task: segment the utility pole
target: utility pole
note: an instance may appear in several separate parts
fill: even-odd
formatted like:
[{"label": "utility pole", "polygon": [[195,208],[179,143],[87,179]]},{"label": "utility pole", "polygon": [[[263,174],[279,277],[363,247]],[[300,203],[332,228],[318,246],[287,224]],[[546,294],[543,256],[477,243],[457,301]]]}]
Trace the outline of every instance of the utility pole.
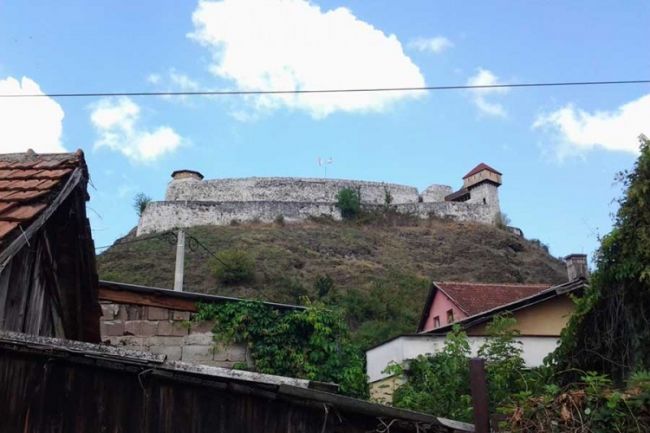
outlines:
[{"label": "utility pole", "polygon": [[177,236],[176,262],[175,264],[174,287],[174,291],[183,291],[184,265],[185,241],[185,233],[183,229],[178,229]]}]

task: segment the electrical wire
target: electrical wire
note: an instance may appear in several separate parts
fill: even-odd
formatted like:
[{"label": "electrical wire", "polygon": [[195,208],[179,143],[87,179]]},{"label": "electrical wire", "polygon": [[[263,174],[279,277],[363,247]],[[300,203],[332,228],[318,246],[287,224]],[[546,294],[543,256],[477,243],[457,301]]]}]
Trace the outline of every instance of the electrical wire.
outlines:
[{"label": "electrical wire", "polygon": [[129,97],[164,96],[219,96],[299,94],[355,93],[414,91],[474,90],[487,89],[544,87],[577,86],[621,85],[636,84],[650,84],[650,78],[640,80],[579,81],[551,82],[523,83],[476,85],[447,85],[412,87],[349,88],[345,89],[316,89],[272,90],[212,90],[190,91],[163,91],[105,92],[85,92],[49,93],[0,93],[0,98],[39,98],[43,97],[56,98],[85,97],[108,97],[125,96]]},{"label": "electrical wire", "polygon": [[137,237],[137,238],[129,240],[125,240],[118,243],[114,243],[114,244],[95,247],[95,250],[99,250],[106,249],[112,247],[140,242],[157,239],[170,236],[169,235],[174,232],[170,231],[165,231],[167,232],[162,232],[154,235]]},{"label": "electrical wire", "polygon": [[[174,231],[168,231],[144,237],[140,237],[130,240],[123,241],[112,245],[108,245],[97,247],[95,247],[95,250],[100,250],[118,246],[157,239],[164,239],[172,243],[172,238],[177,239],[177,233]],[[210,249],[198,239],[194,236],[186,232],[185,236],[188,241],[188,249],[194,252],[195,247],[191,246],[193,242],[200,247],[217,261],[227,268],[231,267],[221,259],[218,256],[215,252]],[[129,253],[134,253],[134,251],[130,251]]]}]

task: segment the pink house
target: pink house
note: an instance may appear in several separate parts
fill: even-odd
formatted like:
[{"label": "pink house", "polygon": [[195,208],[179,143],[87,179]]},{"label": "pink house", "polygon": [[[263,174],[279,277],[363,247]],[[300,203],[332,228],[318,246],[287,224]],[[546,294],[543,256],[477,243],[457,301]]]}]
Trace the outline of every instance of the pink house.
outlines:
[{"label": "pink house", "polygon": [[464,319],[482,312],[520,300],[539,293],[549,288],[551,284],[494,284],[459,282],[434,282],[425,305],[417,332],[428,332]]}]

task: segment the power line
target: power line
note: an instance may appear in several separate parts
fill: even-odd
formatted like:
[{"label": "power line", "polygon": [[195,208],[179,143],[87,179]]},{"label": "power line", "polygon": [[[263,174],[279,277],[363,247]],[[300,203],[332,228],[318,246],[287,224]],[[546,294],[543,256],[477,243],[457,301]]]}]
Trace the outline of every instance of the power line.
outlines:
[{"label": "power line", "polygon": [[626,80],[592,81],[556,82],[522,83],[516,84],[465,85],[405,87],[361,88],[333,89],[273,90],[213,90],[191,91],[158,91],[148,92],[144,91],[128,92],[91,92],[87,93],[79,92],[42,94],[28,93],[23,94],[11,93],[0,94],[0,98],[36,98],[45,97],[56,98],[81,97],[150,96],[219,96],[299,94],[355,93],[415,91],[470,90],[512,88],[547,87],[577,86],[614,85],[641,84],[650,84],[650,79],[644,80]]},{"label": "power line", "polygon": [[172,230],[148,236],[144,236],[138,237],[134,239],[129,240],[125,240],[109,245],[95,247],[95,250],[107,249],[108,248],[113,247],[130,244],[140,242],[152,240],[162,238],[169,240],[169,236],[173,234]]},{"label": "power line", "polygon": [[[97,247],[94,248],[98,250],[130,244],[140,242],[158,239],[166,240],[172,245],[176,243],[176,239],[177,233],[172,230],[148,236],[139,237],[134,239],[122,241],[116,244]],[[200,247],[217,261],[227,268],[231,267],[221,259],[219,258],[217,254],[200,241],[194,236],[186,232],[186,238],[188,239],[190,252],[196,250],[192,245],[193,242]],[[135,251],[129,251],[129,253],[133,253]]]}]

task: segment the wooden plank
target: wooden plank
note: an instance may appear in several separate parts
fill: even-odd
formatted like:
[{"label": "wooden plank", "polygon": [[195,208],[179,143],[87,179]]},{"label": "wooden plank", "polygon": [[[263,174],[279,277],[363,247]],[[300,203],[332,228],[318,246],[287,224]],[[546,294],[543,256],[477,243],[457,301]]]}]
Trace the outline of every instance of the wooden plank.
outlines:
[{"label": "wooden plank", "polygon": [[159,307],[183,311],[196,312],[198,311],[196,304],[192,301],[184,299],[173,298],[161,295],[150,293],[137,293],[120,290],[115,290],[104,287],[99,287],[99,300],[123,304],[131,304],[148,306]]},{"label": "wooden plank", "polygon": [[474,416],[474,425],[476,433],[490,433],[489,418],[489,407],[487,383],[485,368],[485,360],[481,358],[472,358],[470,361],[470,385],[473,408]]},{"label": "wooden plank", "polygon": [[12,269],[11,265],[0,270],[0,329],[5,329],[5,324],[7,317],[7,304],[8,294],[10,287]]}]

